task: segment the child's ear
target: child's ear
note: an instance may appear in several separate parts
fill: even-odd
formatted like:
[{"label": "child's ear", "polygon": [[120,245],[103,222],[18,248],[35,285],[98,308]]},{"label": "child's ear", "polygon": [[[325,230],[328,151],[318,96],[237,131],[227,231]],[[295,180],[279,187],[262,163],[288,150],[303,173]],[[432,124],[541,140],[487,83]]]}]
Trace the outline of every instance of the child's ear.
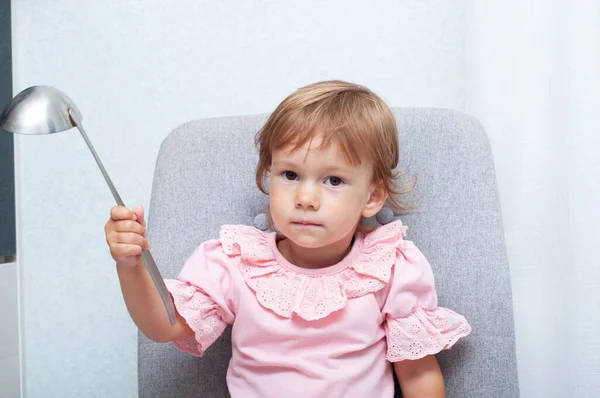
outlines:
[{"label": "child's ear", "polygon": [[371,192],[368,200],[364,207],[362,212],[362,216],[366,218],[372,217],[378,213],[384,205],[388,195],[387,191],[383,182],[371,184]]}]

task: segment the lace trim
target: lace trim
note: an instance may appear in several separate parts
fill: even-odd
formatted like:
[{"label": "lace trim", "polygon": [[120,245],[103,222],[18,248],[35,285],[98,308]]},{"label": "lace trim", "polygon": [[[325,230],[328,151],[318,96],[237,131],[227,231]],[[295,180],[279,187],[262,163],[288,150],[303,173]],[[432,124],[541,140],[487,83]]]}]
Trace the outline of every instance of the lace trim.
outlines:
[{"label": "lace trim", "polygon": [[227,325],[222,319],[218,312],[218,308],[211,299],[189,283],[176,280],[165,280],[165,283],[173,298],[176,309],[193,331],[196,334],[187,338],[172,342],[178,349],[196,356],[202,356],[205,351],[223,332]]},{"label": "lace trim", "polygon": [[381,227],[364,237],[362,248],[354,260],[338,272],[325,275],[308,275],[297,273],[287,269],[278,262],[269,244],[269,235],[252,227],[242,226],[224,226],[221,230],[220,238],[224,252],[229,256],[240,256],[240,270],[247,285],[254,291],[259,303],[282,317],[290,318],[295,314],[306,320],[315,320],[323,318],[346,306],[348,299],[362,296],[382,289],[390,280],[392,266],[396,259],[399,246],[403,241],[407,227],[403,226],[399,220]]},{"label": "lace trim", "polygon": [[386,359],[391,362],[420,359],[428,355],[432,355],[451,347],[461,338],[467,336],[471,331],[471,327],[463,316],[443,307],[438,307],[432,310],[417,309],[411,314],[402,318],[388,319],[385,326],[388,346]]}]

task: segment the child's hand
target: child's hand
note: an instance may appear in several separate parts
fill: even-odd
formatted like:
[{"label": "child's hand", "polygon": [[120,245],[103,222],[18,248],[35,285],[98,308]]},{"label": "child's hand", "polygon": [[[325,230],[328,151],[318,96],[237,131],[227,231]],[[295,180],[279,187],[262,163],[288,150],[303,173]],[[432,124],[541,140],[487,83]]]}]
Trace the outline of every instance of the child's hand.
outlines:
[{"label": "child's hand", "polygon": [[135,267],[140,263],[140,255],[142,251],[148,249],[149,243],[146,238],[146,226],[144,218],[144,211],[142,206],[137,206],[132,210],[122,206],[116,206],[111,209],[110,218],[106,224],[105,228],[106,240],[110,249],[111,255],[116,262],[118,266]]}]

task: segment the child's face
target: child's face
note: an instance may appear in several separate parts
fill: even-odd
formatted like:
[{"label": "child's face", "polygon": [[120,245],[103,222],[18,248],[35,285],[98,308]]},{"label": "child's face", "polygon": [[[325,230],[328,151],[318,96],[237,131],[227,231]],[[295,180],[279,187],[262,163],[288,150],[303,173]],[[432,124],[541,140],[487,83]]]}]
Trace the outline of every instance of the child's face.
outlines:
[{"label": "child's face", "polygon": [[369,217],[375,214],[381,207],[384,198],[379,198],[384,193],[372,183],[372,164],[364,162],[360,165],[350,165],[335,144],[325,149],[319,149],[320,139],[314,138],[311,147],[307,145],[292,153],[287,149],[273,151],[270,172],[270,209],[273,220],[278,229],[289,239],[298,246],[308,248],[319,248],[350,240],[362,216]]}]

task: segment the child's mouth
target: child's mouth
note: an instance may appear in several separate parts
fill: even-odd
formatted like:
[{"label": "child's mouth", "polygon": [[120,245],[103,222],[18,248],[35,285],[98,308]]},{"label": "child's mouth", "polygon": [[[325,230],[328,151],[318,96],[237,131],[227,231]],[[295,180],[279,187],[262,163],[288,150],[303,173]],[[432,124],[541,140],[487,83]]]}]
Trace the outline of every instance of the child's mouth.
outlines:
[{"label": "child's mouth", "polygon": [[295,222],[291,222],[294,224],[303,227],[314,227],[321,226],[321,224],[309,221],[299,221]]}]

